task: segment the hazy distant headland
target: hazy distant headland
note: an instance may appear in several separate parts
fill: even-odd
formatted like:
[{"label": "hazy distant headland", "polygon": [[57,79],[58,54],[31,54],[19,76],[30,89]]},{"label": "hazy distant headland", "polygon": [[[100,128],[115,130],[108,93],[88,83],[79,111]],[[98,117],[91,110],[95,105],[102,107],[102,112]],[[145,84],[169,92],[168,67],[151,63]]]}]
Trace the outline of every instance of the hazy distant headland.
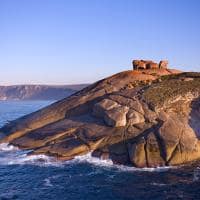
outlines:
[{"label": "hazy distant headland", "polygon": [[79,84],[75,85],[20,85],[4,86],[0,86],[0,100],[58,100],[66,97],[82,89],[88,85],[89,84]]}]

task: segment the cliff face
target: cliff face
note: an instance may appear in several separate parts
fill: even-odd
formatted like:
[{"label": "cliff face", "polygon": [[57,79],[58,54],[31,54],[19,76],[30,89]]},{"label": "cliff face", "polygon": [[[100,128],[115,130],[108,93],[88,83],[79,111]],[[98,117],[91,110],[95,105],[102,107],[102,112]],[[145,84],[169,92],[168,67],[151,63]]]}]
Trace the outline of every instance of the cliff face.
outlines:
[{"label": "cliff face", "polygon": [[27,85],[7,86],[0,86],[0,100],[58,100],[64,98],[85,87],[87,86],[83,84],[84,85],[76,85],[62,86],[34,85]]},{"label": "cliff face", "polygon": [[150,69],[152,70],[129,71],[125,71],[100,81],[71,96],[53,104],[43,109],[14,121],[0,129],[2,138],[1,142],[8,142],[21,148],[32,150],[31,154],[44,154],[54,156],[59,159],[68,160],[91,151],[93,155],[105,159],[110,158],[115,163],[128,165],[132,165],[138,167],[150,167],[181,164],[200,159],[200,95],[200,73],[180,73],[179,71],[167,69]]}]

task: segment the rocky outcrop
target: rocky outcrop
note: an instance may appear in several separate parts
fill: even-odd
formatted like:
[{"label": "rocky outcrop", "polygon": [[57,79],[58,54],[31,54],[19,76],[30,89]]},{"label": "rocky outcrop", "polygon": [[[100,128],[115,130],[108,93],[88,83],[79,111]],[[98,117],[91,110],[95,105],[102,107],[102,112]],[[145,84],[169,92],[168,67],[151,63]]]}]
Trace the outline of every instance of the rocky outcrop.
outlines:
[{"label": "rocky outcrop", "polygon": [[163,69],[167,69],[168,68],[168,64],[169,64],[167,60],[161,60],[159,63],[159,68]]},{"label": "rocky outcrop", "polygon": [[104,117],[107,111],[111,110],[115,108],[119,107],[119,104],[116,102],[112,100],[108,99],[103,99],[103,100],[95,104],[93,108],[93,115],[96,117]]},{"label": "rocky outcrop", "polygon": [[64,160],[72,159],[76,156],[92,152],[92,155],[104,159],[111,159],[114,163],[127,165],[131,165],[137,167],[152,167],[174,165],[178,165],[200,159],[200,111],[199,107],[200,103],[200,73],[180,73],[179,71],[168,69],[147,69],[145,70],[134,70],[122,72],[102,80],[69,97],[64,99],[36,112],[18,119],[4,126],[0,130],[2,138],[0,142],[8,142],[23,149],[31,150],[30,154],[43,154],[53,156],[59,159]]},{"label": "rocky outcrop", "polygon": [[161,60],[159,63],[159,64],[155,62],[154,62],[151,60],[133,60],[132,65],[133,63],[133,69],[136,70],[152,69],[167,69],[168,67],[168,61],[166,60]]},{"label": "rocky outcrop", "polygon": [[133,63],[133,69],[137,70],[140,69],[146,69],[147,67],[146,68],[147,61],[141,60],[133,60],[132,65]]},{"label": "rocky outcrop", "polygon": [[129,108],[125,106],[120,106],[115,108],[114,108],[108,111],[106,111],[104,118],[105,123],[109,126],[114,127],[122,127],[126,126],[127,122],[126,116],[128,112]]},{"label": "rocky outcrop", "polygon": [[127,122],[126,116],[128,112],[129,108],[125,106],[123,106],[112,100],[108,99],[104,99],[98,103],[94,105],[93,110],[93,114],[95,117],[99,117],[102,118],[107,125],[113,127],[121,127],[126,126]]}]

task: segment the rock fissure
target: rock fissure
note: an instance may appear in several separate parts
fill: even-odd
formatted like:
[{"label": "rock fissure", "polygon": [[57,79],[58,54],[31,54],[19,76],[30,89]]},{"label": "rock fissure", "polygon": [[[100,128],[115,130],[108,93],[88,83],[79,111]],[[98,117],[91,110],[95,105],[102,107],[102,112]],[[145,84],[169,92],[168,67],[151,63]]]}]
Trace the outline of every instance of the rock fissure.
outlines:
[{"label": "rock fissure", "polygon": [[148,153],[147,146],[147,137],[144,137],[144,150],[145,154],[146,166],[149,167]]},{"label": "rock fissure", "polygon": [[163,159],[165,163],[166,165],[167,163],[167,155],[165,146],[164,142],[161,137],[160,138],[159,132],[157,129],[155,132],[155,136],[157,140],[160,151],[160,155]]}]

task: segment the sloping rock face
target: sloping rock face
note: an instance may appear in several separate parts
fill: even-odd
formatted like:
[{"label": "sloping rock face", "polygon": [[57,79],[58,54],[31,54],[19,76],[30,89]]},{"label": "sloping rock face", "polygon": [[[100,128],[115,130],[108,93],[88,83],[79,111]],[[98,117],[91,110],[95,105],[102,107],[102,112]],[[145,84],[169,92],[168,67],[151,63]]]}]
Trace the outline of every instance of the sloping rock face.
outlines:
[{"label": "sloping rock face", "polygon": [[157,69],[151,70],[125,71],[100,81],[69,97],[53,104],[41,110],[18,119],[5,126],[0,129],[0,133],[3,138],[0,142],[8,142],[21,148],[32,150],[31,154],[44,154],[56,157],[62,160],[68,160],[73,158],[78,155],[83,155],[92,151],[92,155],[104,159],[111,159],[114,163],[127,165],[131,165],[137,167],[152,167],[172,165],[177,165],[200,159],[200,73],[181,73],[175,70]]}]

